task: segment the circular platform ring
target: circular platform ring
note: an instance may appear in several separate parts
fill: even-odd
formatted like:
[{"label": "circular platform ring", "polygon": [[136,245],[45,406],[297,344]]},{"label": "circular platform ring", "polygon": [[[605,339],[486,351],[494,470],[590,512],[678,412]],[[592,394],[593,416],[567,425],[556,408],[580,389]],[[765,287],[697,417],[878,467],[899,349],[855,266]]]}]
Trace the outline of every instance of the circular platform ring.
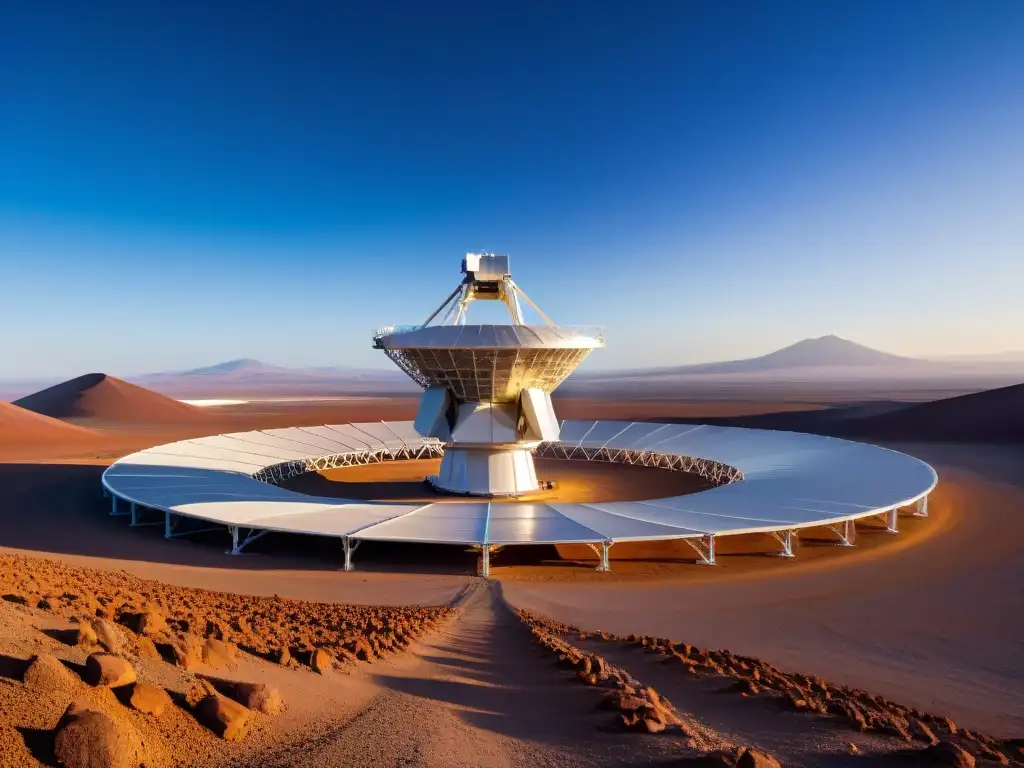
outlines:
[{"label": "circular platform ring", "polygon": [[784,554],[793,555],[791,536],[802,528],[831,527],[840,543],[852,544],[855,520],[880,515],[891,532],[897,530],[897,510],[916,504],[916,514],[927,515],[927,498],[938,481],[932,467],[916,458],[878,446],[807,434],[710,426],[611,421],[563,421],[560,441],[540,444],[537,455],[555,458],[637,464],[700,474],[716,485],[709,490],[680,496],[637,501],[573,503],[432,501],[427,503],[393,503],[308,496],[273,485],[300,473],[386,461],[441,457],[441,443],[420,437],[410,422],[382,422],[295,427],[209,436],[150,448],[115,461],[102,475],[103,488],[112,498],[112,513],[131,515],[133,524],[163,523],[167,537],[188,533],[204,523],[228,526],[236,553],[254,538],[271,531],[342,537],[347,548],[363,540],[473,545],[484,549],[508,545],[582,543],[603,547],[602,562],[607,565],[607,548],[616,542],[682,539],[692,544],[703,562],[714,562],[714,537],[755,533],[775,534]]}]

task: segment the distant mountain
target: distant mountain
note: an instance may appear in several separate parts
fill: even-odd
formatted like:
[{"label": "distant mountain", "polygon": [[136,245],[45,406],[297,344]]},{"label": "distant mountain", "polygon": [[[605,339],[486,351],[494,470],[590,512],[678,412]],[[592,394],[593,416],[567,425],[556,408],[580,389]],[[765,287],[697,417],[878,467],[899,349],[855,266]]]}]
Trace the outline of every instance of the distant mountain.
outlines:
[{"label": "distant mountain", "polygon": [[55,419],[92,419],[123,424],[140,423],[187,423],[205,419],[203,411],[155,392],[102,373],[90,373],[55,385],[15,401],[14,406]]},{"label": "distant mountain", "polygon": [[649,377],[707,374],[723,374],[781,372],[803,369],[838,369],[857,368],[864,369],[925,368],[935,365],[927,361],[905,357],[879,351],[833,335],[803,340],[765,355],[753,358],[722,362],[602,373],[594,372],[584,376],[595,378]]},{"label": "distant mountain", "polygon": [[315,396],[323,397],[372,394],[389,395],[416,392],[420,389],[398,369],[363,369],[339,367],[299,368],[287,368],[248,358],[243,358],[189,370],[146,374],[131,378],[135,383],[175,397],[203,397],[211,395]]}]

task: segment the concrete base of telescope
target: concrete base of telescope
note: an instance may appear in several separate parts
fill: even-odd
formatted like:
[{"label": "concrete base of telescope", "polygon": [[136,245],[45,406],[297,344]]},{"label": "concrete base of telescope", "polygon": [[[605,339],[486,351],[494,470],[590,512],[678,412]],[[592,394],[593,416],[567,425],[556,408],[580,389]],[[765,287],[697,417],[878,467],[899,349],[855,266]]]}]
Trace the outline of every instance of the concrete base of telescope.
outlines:
[{"label": "concrete base of telescope", "polygon": [[427,480],[437,490],[453,494],[486,497],[517,496],[537,491],[539,487],[532,451],[536,444],[520,444],[513,446],[487,446],[473,447],[449,445],[445,447],[439,475]]}]

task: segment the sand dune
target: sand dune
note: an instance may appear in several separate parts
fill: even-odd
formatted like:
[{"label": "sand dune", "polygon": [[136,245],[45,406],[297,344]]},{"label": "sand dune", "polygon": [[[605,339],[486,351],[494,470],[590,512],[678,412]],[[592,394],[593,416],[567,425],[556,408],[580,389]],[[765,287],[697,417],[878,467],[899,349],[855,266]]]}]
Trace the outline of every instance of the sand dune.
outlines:
[{"label": "sand dune", "polygon": [[57,446],[79,445],[96,439],[96,435],[89,430],[54,419],[25,409],[9,403],[0,402],[0,446],[6,447],[19,445],[36,446],[52,445]]},{"label": "sand dune", "polygon": [[202,410],[102,373],[91,373],[58,384],[16,401],[15,405],[33,412],[58,419],[91,419],[122,424],[146,423],[151,424],[194,422],[203,420],[206,416]]},{"label": "sand dune", "polygon": [[1020,384],[921,404],[895,412],[863,419],[852,426],[858,433],[887,438],[923,440],[946,440],[1009,443],[1024,440],[1024,384]]}]

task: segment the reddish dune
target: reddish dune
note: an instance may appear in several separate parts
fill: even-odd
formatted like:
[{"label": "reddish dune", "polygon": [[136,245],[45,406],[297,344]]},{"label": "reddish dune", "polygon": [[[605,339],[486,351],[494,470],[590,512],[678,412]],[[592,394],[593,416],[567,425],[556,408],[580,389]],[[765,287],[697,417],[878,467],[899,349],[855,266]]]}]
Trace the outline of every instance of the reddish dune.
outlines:
[{"label": "reddish dune", "polygon": [[206,415],[199,409],[152,391],[101,373],[91,373],[53,386],[16,401],[15,405],[36,413],[59,419],[90,419],[123,424],[159,424],[193,422],[204,419]]},{"label": "reddish dune", "polygon": [[9,403],[0,402],[0,447],[5,447],[25,445],[34,446],[68,444],[80,444],[94,438],[95,434],[89,430],[53,419],[24,409]]},{"label": "reddish dune", "polygon": [[1024,384],[1012,386],[915,405],[895,412],[859,420],[850,426],[859,433],[894,439],[967,441],[978,442],[1012,443],[1024,440]]}]

